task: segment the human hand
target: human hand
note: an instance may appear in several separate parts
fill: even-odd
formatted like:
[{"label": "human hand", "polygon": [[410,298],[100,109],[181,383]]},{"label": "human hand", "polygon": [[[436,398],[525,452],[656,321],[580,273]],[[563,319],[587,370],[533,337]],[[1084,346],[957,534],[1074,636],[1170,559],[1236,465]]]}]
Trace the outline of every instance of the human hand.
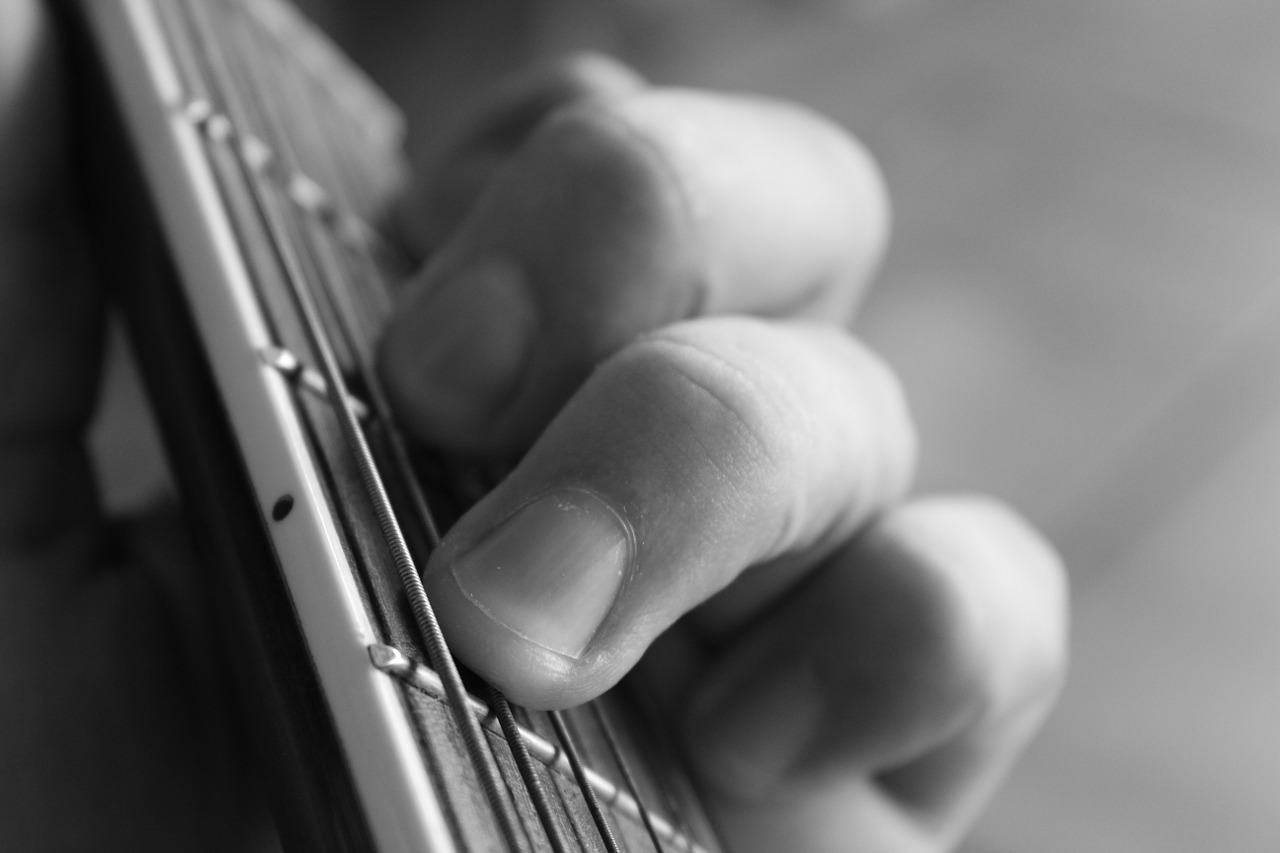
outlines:
[{"label": "human hand", "polygon": [[109,523],[100,513],[83,435],[93,408],[102,359],[103,299],[89,273],[83,237],[74,213],[58,52],[44,6],[32,0],[0,0],[0,363],[4,364],[0,395],[0,847],[8,851],[252,850],[271,845],[270,829],[244,767],[206,612],[196,594],[194,564],[174,513]]},{"label": "human hand", "polygon": [[426,584],[455,652],[520,703],[555,708],[590,699],[644,659],[735,850],[940,850],[953,846],[1053,702],[1065,662],[1065,598],[1062,572],[1050,548],[1011,511],[974,497],[907,498],[916,448],[902,396],[888,368],[842,328],[878,261],[887,231],[887,208],[877,170],[860,147],[836,128],[801,109],[756,99],[648,88],[622,67],[590,58],[536,73],[496,97],[417,185],[406,204],[409,238],[435,255],[410,286],[382,344],[382,369],[401,413],[420,437],[466,455],[525,455],[509,477],[455,526],[426,567]]},{"label": "human hand", "polygon": [[[22,849],[200,849],[245,849],[262,838],[253,801],[238,787],[242,778],[236,742],[225,713],[202,609],[192,601],[186,569],[193,564],[171,518],[109,526],[98,514],[81,436],[94,396],[101,323],[100,300],[87,274],[67,186],[59,85],[47,23],[32,0],[2,0],[0,12],[0,200],[0,341],[10,366],[0,402],[0,455],[5,469],[0,485],[0,540],[4,589],[0,602],[0,670],[4,675],[0,752],[6,770],[0,782],[0,820],[6,843]],[[804,575],[802,590],[822,590],[814,579],[841,574],[831,566],[855,560],[857,549],[843,541],[877,505],[889,506],[900,486],[857,486],[867,505],[839,507],[857,496],[823,478],[813,489],[788,488],[785,467],[772,473],[769,458],[727,465],[726,476],[738,472],[738,484],[709,477],[685,438],[671,444],[690,464],[692,502],[665,508],[649,502],[623,508],[651,512],[648,527],[634,523],[638,554],[654,542],[692,566],[697,537],[690,522],[708,521],[708,529],[726,535],[789,504],[786,493],[799,493],[820,510],[785,513],[797,519],[786,540],[766,548],[757,529],[740,544],[739,563],[786,550],[817,529],[824,505],[832,528],[813,537],[803,554],[770,561],[770,571],[751,570],[759,590],[740,582],[697,617],[696,640],[708,660],[691,672],[732,694],[733,655],[751,666],[753,643],[779,651],[788,647],[771,643],[762,628],[744,627],[754,610],[768,607],[778,590]],[[993,708],[1019,711],[1026,724],[1008,725],[984,712],[951,727],[924,720],[905,734],[925,732],[935,737],[910,739],[908,756],[878,754],[874,762],[786,773],[781,786],[792,795],[807,785],[836,792],[823,799],[823,789],[802,801],[818,808],[834,799],[866,835],[880,812],[858,806],[876,796],[866,767],[919,765],[908,760],[943,742],[979,753],[976,761],[958,761],[959,783],[940,786],[944,794],[957,791],[974,801],[1048,701],[1056,673],[1052,647],[1041,662],[1032,654],[1038,634],[996,627],[990,632],[1018,652]],[[770,252],[740,259],[741,228],[730,223],[723,257],[740,258],[731,280],[743,282],[742,267],[760,272],[761,293],[753,295],[739,283],[717,303],[709,293],[706,313],[728,309],[781,312],[788,297],[808,291],[802,287],[775,289],[775,277],[755,265],[776,259]],[[873,583],[870,595],[925,610],[924,636],[935,622],[945,629],[957,609],[947,588],[929,580],[935,574],[946,580],[957,572],[927,560],[908,561],[902,577],[924,576],[916,595],[896,593],[887,582]],[[619,228],[620,243],[646,263],[686,262],[662,252],[671,210],[660,210],[652,232],[641,222],[606,215],[600,224]],[[617,344],[588,339],[603,355],[640,332],[692,311],[675,309],[637,320],[636,306],[617,308],[628,287],[604,293],[605,318],[625,315],[635,328],[620,328]],[[805,363],[835,361],[830,352],[860,352],[829,332],[794,327],[781,338],[817,338],[813,351],[779,342],[776,347]],[[831,268],[855,277],[815,286],[813,314],[840,313],[842,301],[856,296],[857,258],[837,260]],[[691,574],[703,587],[689,591],[667,586],[649,591],[672,617],[718,581],[710,557],[704,557]],[[789,826],[799,808],[773,797],[779,814],[754,813],[794,850],[804,837]],[[473,450],[521,447],[544,415],[531,415],[506,438],[480,438]],[[722,785],[727,777],[715,769],[716,755],[686,716],[694,760]],[[973,650],[974,694],[985,698],[983,687],[993,684],[990,642]],[[554,701],[568,701],[582,687],[584,670],[569,668],[549,684]],[[716,500],[750,498],[757,468],[768,493],[757,504],[744,500],[735,515],[717,515]],[[732,365],[756,350],[768,361],[780,353],[754,339],[766,327],[746,322],[746,343]],[[950,634],[911,654],[904,671],[930,663],[929,651],[954,653]],[[657,509],[690,510],[685,522],[660,536],[653,533]],[[955,832],[967,811],[949,806],[938,810],[937,836]],[[840,790],[810,780],[829,778],[853,780],[871,792],[845,798]],[[758,810],[760,796],[725,793],[720,808],[728,815],[745,803]],[[612,670],[591,650],[581,658],[605,673],[597,688],[624,668],[621,655]],[[1026,607],[1031,616],[1046,617],[1045,637],[1055,637],[1051,595],[1049,603]],[[673,304],[690,293],[672,273],[639,278],[674,282],[668,295]],[[643,624],[621,644],[637,654],[655,625]],[[911,536],[894,537],[888,520],[909,515],[897,508],[874,527],[889,544]],[[791,280],[805,264],[803,257],[784,262],[778,280]],[[864,267],[875,254],[874,229],[862,231]],[[884,751],[896,734],[873,728],[867,739]],[[925,703],[907,702],[916,694],[899,687],[891,691],[907,712]],[[831,754],[857,750],[864,741],[841,736]],[[954,585],[982,604],[993,595],[958,581]],[[898,642],[904,631],[883,627],[868,638]],[[675,671],[664,673],[674,695],[685,692]],[[777,610],[764,624],[785,625],[787,611]],[[1023,569],[1021,563],[1009,558],[981,563]],[[555,392],[540,392],[548,412],[558,403]],[[883,448],[864,457],[872,468],[882,464]],[[596,407],[589,402],[569,409],[589,418]],[[835,640],[857,649],[844,625]],[[823,257],[810,243],[800,243],[799,254]],[[900,814],[893,799],[882,811],[891,820]],[[845,831],[817,814],[824,831]],[[923,678],[922,690],[937,689],[938,678]],[[568,229],[571,238],[591,223],[580,221]],[[747,819],[740,816],[728,825],[741,833]],[[653,496],[670,484],[650,480]],[[625,74],[612,76],[621,89],[628,87]],[[936,779],[937,773],[927,767],[915,775]],[[905,475],[907,463],[885,475]],[[998,579],[989,584],[1003,591],[1009,584]],[[593,91],[604,84],[589,74]],[[731,573],[735,566],[721,563],[719,571]],[[722,448],[731,463],[734,447]],[[658,388],[656,402],[670,396]],[[692,436],[706,436],[707,423]],[[762,399],[747,392],[747,404]],[[1017,536],[995,535],[997,543]],[[839,366],[821,375],[840,374]],[[848,355],[858,365],[863,355]],[[779,223],[766,221],[765,232]]]}]

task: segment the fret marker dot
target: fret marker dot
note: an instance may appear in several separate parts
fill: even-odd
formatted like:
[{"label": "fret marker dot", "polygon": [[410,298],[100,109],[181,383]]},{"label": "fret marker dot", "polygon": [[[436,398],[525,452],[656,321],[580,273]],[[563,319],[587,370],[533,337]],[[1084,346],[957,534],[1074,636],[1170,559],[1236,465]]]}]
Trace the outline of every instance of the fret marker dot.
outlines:
[{"label": "fret marker dot", "polygon": [[293,508],[294,500],[291,495],[286,494],[277,499],[272,509],[272,518],[276,521],[280,521],[287,517]]}]

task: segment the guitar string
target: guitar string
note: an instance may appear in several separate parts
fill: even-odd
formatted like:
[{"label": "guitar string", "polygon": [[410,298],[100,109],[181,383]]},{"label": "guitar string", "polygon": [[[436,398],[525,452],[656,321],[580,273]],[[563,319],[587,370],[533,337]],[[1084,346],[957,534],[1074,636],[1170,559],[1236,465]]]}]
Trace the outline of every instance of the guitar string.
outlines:
[{"label": "guitar string", "polygon": [[[444,699],[443,687],[437,675],[428,667],[414,660],[403,651],[393,646],[374,644],[369,649],[371,659],[377,668],[400,679],[414,689],[438,699]],[[518,733],[532,757],[550,770],[576,783],[565,752],[549,739],[555,734],[545,735],[533,728],[518,724]],[[599,772],[584,766],[588,783],[602,803],[608,806],[613,814],[641,824],[640,807],[627,792]],[[679,826],[666,820],[663,816],[651,811],[650,818],[660,838],[665,840],[668,848],[695,853],[711,853],[708,849],[693,840],[694,834],[680,811]],[[488,730],[502,732],[495,713],[479,699],[473,696],[468,699],[473,712]]]},{"label": "guitar string", "polygon": [[[318,278],[334,307],[333,313],[339,333],[346,341],[366,399],[390,451],[393,465],[401,474],[399,481],[407,491],[414,514],[426,534],[429,547],[434,549],[441,541],[438,525],[417,477],[413,476],[407,443],[393,416],[385,389],[372,366],[369,341],[373,340],[373,331],[355,329],[361,314],[352,295],[352,288],[344,285],[348,277],[343,272],[348,266],[337,257],[336,246],[328,239],[311,239],[309,244],[320,249],[322,274]],[[312,109],[294,111],[306,117],[309,133],[288,134],[274,121],[271,134],[281,153],[291,164],[292,178],[285,180],[291,189],[299,186],[298,179],[312,171],[301,167],[301,157],[292,150],[292,140],[299,137],[323,138],[324,128],[320,127]],[[315,187],[309,194],[291,193],[292,200],[320,221],[307,223],[312,227],[323,227],[326,220],[336,215],[327,194],[328,188],[308,180],[303,186]],[[357,278],[372,285],[381,279],[372,259],[363,253],[356,253],[362,265]],[[336,170],[331,162],[324,168],[333,183],[337,183]],[[310,163],[325,163],[324,154],[315,154]],[[308,87],[295,85],[292,90],[300,95],[300,90]],[[317,150],[331,149],[338,146],[317,146]]]},{"label": "guitar string", "polygon": [[[437,648],[443,641],[436,626],[398,521],[390,507],[389,499],[366,437],[348,414],[338,411],[339,422],[383,531],[384,540],[399,571],[429,656],[452,686],[450,700],[464,693],[459,676],[451,672],[446,650]],[[492,745],[482,736],[478,736],[478,721],[459,715],[454,707],[454,723],[459,727],[474,770],[493,811],[493,818],[508,848],[515,850],[525,849],[524,829],[514,806],[507,798],[507,789],[495,757],[486,750]],[[299,259],[286,254],[284,260],[289,272],[289,284],[304,320],[304,324],[332,389],[331,402],[337,408],[345,398],[341,369],[324,330],[326,325],[315,301],[317,294],[304,290],[311,278],[299,266]],[[301,235],[300,246],[303,260],[318,264],[310,238],[315,235]],[[290,237],[278,219],[272,223],[275,240],[283,243]],[[266,217],[276,214],[272,198],[263,198]],[[286,246],[281,253],[299,250]]]},{"label": "guitar string", "polygon": [[621,853],[618,843],[608,822],[603,808],[587,776],[585,767],[560,710],[549,711],[549,716],[564,753],[586,802],[588,809],[604,843],[608,853]]},{"label": "guitar string", "polygon": [[555,853],[569,853],[569,844],[553,814],[548,794],[520,731],[510,704],[504,695],[492,686],[488,686],[488,690],[492,711],[501,728],[548,838]]},{"label": "guitar string", "polygon": [[[500,699],[492,704],[504,735],[549,839],[558,850],[566,846],[559,824],[554,820],[545,790],[529,756],[505,697],[490,686],[490,695]],[[398,452],[396,462],[403,477],[413,484],[420,515],[433,522],[412,472],[379,382],[364,359],[357,359],[357,365],[374,400],[378,420],[392,432]],[[302,174],[321,174],[326,186],[344,187],[350,165],[335,166],[332,156],[342,145],[312,145],[310,155],[289,154],[295,170],[307,164]],[[336,315],[348,339],[359,338],[351,331],[350,322],[355,319],[356,310],[349,296],[351,288],[338,286],[339,277],[332,272],[333,252],[327,252],[326,266],[330,267],[327,284],[337,303]],[[311,99],[316,88],[301,79],[300,68],[294,63],[280,62],[274,71],[291,87],[287,103]],[[604,729],[615,761],[633,792],[637,792],[634,775],[598,702],[592,702],[592,706]],[[270,135],[279,140],[327,138],[328,128],[322,128],[317,121],[319,111],[314,104],[299,111],[305,117],[310,133],[290,134],[277,125]],[[294,198],[302,207],[324,219],[329,201],[316,193],[324,193],[312,180],[304,184],[314,188],[305,198]],[[384,282],[372,259],[363,253],[356,253],[365,268],[362,272],[369,284],[380,285]],[[650,811],[644,808],[636,795],[639,816],[657,850],[661,850]],[[265,38],[263,31],[257,26],[244,26],[245,38]],[[254,55],[270,55],[279,45],[260,43],[259,50],[250,51]],[[351,340],[352,352],[364,352],[361,340]],[[284,182],[292,189],[298,176],[296,172],[293,179],[285,178]],[[678,814],[680,810],[667,801],[668,808]],[[338,127],[346,126],[339,116]]]},{"label": "guitar string", "polygon": [[[554,837],[557,829],[556,824],[547,817],[548,810],[544,801],[540,810],[540,815],[543,819],[547,831],[550,837]],[[527,767],[522,769],[526,778],[526,783],[532,782],[530,789],[531,794],[536,797],[538,790],[538,780],[536,776],[529,777]],[[334,277],[333,269],[335,260],[331,255],[327,255],[321,263],[329,277]],[[278,140],[287,140],[288,137],[277,127],[271,132],[269,132],[265,135]],[[354,313],[349,310],[341,310],[343,306],[339,306],[339,310],[334,312],[340,321]],[[294,170],[298,167],[298,157],[290,152],[285,153],[296,162],[290,164]],[[359,351],[359,345],[353,341],[350,345],[350,349],[354,353]],[[378,407],[382,409],[383,422],[387,423],[386,406]],[[521,745],[517,739],[513,748],[518,751]],[[362,359],[356,358],[357,365],[363,365]],[[253,87],[248,87],[245,91],[253,91]],[[371,384],[376,388],[376,378]],[[269,125],[265,123],[261,126],[265,129]],[[294,201],[299,201],[295,194]],[[258,113],[261,115],[263,111],[259,109]],[[351,335],[348,330],[347,334],[350,339]],[[308,207],[314,207],[310,205],[304,205]],[[310,212],[315,213],[314,208]],[[328,241],[322,241],[327,245]],[[292,187],[292,182],[288,182]],[[340,287],[338,290],[343,291]]]},{"label": "guitar string", "polygon": [[[499,691],[488,685],[492,706],[516,766],[548,840],[557,853],[567,853],[569,846],[559,823],[555,820],[549,798],[526,747],[520,736],[509,704]],[[379,380],[369,366],[368,360],[359,356],[363,349],[358,341],[351,341],[350,350],[357,354],[356,367],[361,374],[378,420],[393,443],[394,464],[399,470],[402,479],[411,483],[415,509],[431,531],[430,547],[435,547],[439,541],[434,522],[416,477],[412,473],[404,444],[396,427]],[[335,271],[336,260],[329,251],[323,262],[325,269],[321,279],[336,300],[338,309],[335,313],[343,334],[351,338],[357,336],[351,326],[356,309],[347,295],[351,289],[342,286],[343,277]],[[290,135],[277,125],[267,135],[280,141],[292,168],[297,170],[303,162],[301,157],[287,148]],[[302,113],[310,117],[308,122],[310,131],[317,134],[322,132],[312,110],[303,109]],[[371,258],[361,257],[365,267],[364,274],[372,278],[380,278],[376,270],[367,269],[373,263]],[[294,93],[299,97],[305,97],[297,89],[310,87],[294,85]],[[321,240],[316,242],[328,245],[328,241]],[[304,205],[314,211],[314,205]]]},{"label": "guitar string", "polygon": [[591,703],[591,708],[608,747],[614,758],[623,780],[640,809],[640,815],[645,829],[657,853],[663,853],[663,847],[649,812],[640,793],[636,778],[631,768],[623,756],[617,737],[601,703]]},{"label": "guitar string", "polygon": [[[334,224],[332,215],[334,211],[318,185],[310,183],[311,191],[300,193],[294,191],[298,185],[283,174],[278,174],[282,184],[288,185],[290,199],[307,213],[314,216],[325,226],[332,228]],[[332,313],[343,323],[342,332],[348,340],[350,350],[354,353],[360,351],[359,336],[351,332],[349,322],[358,320],[356,312],[350,301],[343,302],[339,299]],[[318,265],[324,268],[325,275],[319,276],[322,281],[334,279],[341,262],[336,259],[332,251],[333,245],[329,240],[314,241],[328,247],[324,258]],[[611,748],[615,755],[615,759],[627,779],[628,784],[635,790],[634,776],[626,765],[627,760],[617,747],[616,738],[609,732]],[[317,169],[318,165],[325,165],[320,159],[308,158],[307,172],[320,172],[331,187],[340,183],[333,176],[332,163],[327,164],[327,168]],[[554,838],[559,826],[549,816],[549,809],[544,801],[539,809],[540,816],[550,839]],[[536,799],[540,786],[538,776],[527,773],[527,767],[520,769],[532,796]],[[295,178],[306,173],[299,168],[300,156],[278,145],[285,155],[295,161],[290,171]],[[658,849],[662,849],[654,836],[652,823],[648,811],[644,809],[641,813],[646,828]],[[511,726],[503,726],[508,741],[513,744],[513,753],[518,754],[523,744],[518,737],[512,740]],[[385,403],[377,406],[379,418],[383,424],[392,424]],[[267,135],[286,142],[290,137],[279,131],[278,126],[275,132]],[[359,258],[367,265],[376,265],[369,256],[357,252],[355,256]],[[367,368],[367,359],[357,357],[353,359],[358,369]],[[266,165],[263,161],[266,151],[258,151],[259,166]],[[405,456],[401,451],[400,467],[407,468]],[[371,388],[377,388],[377,381],[375,376],[372,381],[367,383]],[[562,736],[571,737],[567,729],[562,726]],[[604,717],[598,706],[594,708],[602,721]],[[679,815],[681,810],[677,808],[672,808],[673,814]],[[312,115],[312,128],[319,130]],[[337,293],[346,293],[345,288],[336,288]],[[372,280],[379,284],[383,283],[379,277]],[[260,115],[267,111],[261,109],[256,112]],[[668,802],[666,806],[670,808],[675,804]],[[410,478],[415,485],[417,478]],[[246,87],[247,91],[252,91],[252,87]],[[302,114],[309,115],[305,109]],[[514,725],[514,717],[510,721]],[[365,275],[371,274],[366,270]]]},{"label": "guitar string", "polygon": [[[657,787],[673,823],[672,830],[691,841],[696,836],[685,809],[679,803],[680,792],[687,798],[694,796],[689,786],[689,777],[684,764],[668,738],[652,738],[655,752],[654,761],[667,768],[675,768],[677,772],[669,775],[668,783]],[[646,691],[645,685],[654,683],[652,670],[640,666],[631,676],[635,689],[630,692],[629,699],[636,704],[642,718],[646,720],[660,720],[663,714],[654,698],[654,689],[651,685]],[[684,789],[677,794],[677,787]]]},{"label": "guitar string", "polygon": [[[503,837],[512,852],[525,849],[517,821],[513,819],[496,761],[486,750],[486,740],[477,720],[467,712],[465,689],[438,624],[360,424],[348,403],[346,384],[330,342],[322,327],[318,308],[302,277],[302,267],[279,210],[243,156],[235,158],[244,171],[243,175],[282,266],[283,276],[295,301],[328,387],[331,402],[346,442],[353,455],[401,580],[430,658],[445,684],[450,706]],[[231,76],[216,36],[217,26],[206,17],[208,10],[199,0],[192,0],[185,8],[194,13],[186,19],[199,30],[204,59],[209,64],[208,87],[228,112],[233,126],[247,127],[245,111],[232,89]]]}]

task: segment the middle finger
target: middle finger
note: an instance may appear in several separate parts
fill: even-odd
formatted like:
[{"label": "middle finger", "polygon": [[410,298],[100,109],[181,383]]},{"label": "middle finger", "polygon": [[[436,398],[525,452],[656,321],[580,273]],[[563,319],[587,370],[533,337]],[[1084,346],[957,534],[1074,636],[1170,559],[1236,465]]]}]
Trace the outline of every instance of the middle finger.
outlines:
[{"label": "middle finger", "polygon": [[865,150],[835,125],[802,108],[761,99],[678,90],[648,89],[612,98],[588,98],[555,111],[497,171],[456,233],[406,290],[405,301],[388,328],[382,352],[384,373],[399,409],[420,436],[459,452],[482,454],[517,452],[527,446],[598,362],[642,333],[694,315],[739,312],[775,316],[800,314],[845,321],[880,255],[887,231],[887,205],[878,172]]}]

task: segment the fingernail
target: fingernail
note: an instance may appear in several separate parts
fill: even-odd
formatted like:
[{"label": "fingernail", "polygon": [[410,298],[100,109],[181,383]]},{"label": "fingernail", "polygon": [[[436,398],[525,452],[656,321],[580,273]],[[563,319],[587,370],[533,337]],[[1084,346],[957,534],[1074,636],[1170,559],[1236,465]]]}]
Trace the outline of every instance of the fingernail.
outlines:
[{"label": "fingernail", "polygon": [[707,777],[733,795],[750,800],[761,798],[776,790],[816,741],[826,715],[826,703],[814,672],[808,664],[756,676],[749,689],[713,690],[695,703],[690,713],[689,738],[692,755]]},{"label": "fingernail", "polygon": [[576,490],[558,490],[525,505],[471,550],[452,561],[451,572],[464,594],[492,619],[538,645],[571,658],[579,658],[588,647],[615,600],[633,557],[632,539],[622,519],[593,494]]},{"label": "fingernail", "polygon": [[435,283],[405,307],[392,332],[393,361],[410,388],[416,406],[451,422],[476,423],[499,412],[515,393],[534,336],[536,315],[526,279],[515,263],[492,259],[477,262]]}]

